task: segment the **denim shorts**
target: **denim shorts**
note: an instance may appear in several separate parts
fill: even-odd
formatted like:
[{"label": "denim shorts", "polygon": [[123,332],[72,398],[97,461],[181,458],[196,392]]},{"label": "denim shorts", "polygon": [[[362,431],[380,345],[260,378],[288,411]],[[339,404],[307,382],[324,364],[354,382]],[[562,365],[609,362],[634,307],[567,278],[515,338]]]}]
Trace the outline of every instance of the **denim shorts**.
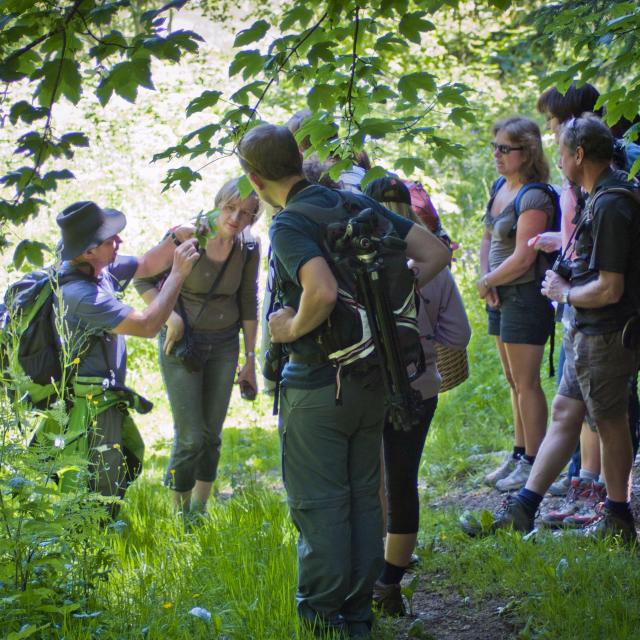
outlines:
[{"label": "denim shorts", "polygon": [[550,301],[540,293],[540,286],[536,280],[528,283],[498,286],[497,290],[500,301],[499,307],[494,309],[487,307],[489,335],[499,336],[503,343],[544,345],[554,330],[554,314],[553,307]]},{"label": "denim shorts", "polygon": [[621,339],[621,331],[600,335],[587,335],[571,327],[566,334],[563,342],[566,358],[558,394],[584,402],[588,415],[597,423],[599,419],[618,418],[628,412],[631,389],[638,366],[638,352],[624,348]]}]

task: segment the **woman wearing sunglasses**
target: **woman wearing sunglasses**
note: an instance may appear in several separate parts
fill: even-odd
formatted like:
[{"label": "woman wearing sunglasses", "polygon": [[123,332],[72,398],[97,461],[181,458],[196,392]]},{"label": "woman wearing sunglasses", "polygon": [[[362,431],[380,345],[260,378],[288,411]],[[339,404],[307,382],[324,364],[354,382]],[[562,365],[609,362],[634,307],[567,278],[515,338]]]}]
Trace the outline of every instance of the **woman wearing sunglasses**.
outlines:
[{"label": "woman wearing sunglasses", "polygon": [[540,129],[536,123],[526,118],[514,117],[497,122],[492,129],[494,140],[491,144],[496,170],[502,177],[494,185],[484,218],[485,228],[480,251],[481,277],[477,284],[479,295],[487,304],[489,335],[495,336],[502,365],[510,388],[515,434],[514,450],[499,467],[484,479],[501,491],[517,490],[525,484],[546,430],[548,410],[540,379],[540,370],[545,343],[553,330],[553,309],[549,300],[540,294],[540,281],[544,275],[537,266],[537,252],[528,242],[551,228],[554,216],[553,198],[542,188],[528,188],[519,199],[519,215],[516,217],[515,202],[521,188],[530,183],[546,183],[549,178],[549,167],[543,152]]}]

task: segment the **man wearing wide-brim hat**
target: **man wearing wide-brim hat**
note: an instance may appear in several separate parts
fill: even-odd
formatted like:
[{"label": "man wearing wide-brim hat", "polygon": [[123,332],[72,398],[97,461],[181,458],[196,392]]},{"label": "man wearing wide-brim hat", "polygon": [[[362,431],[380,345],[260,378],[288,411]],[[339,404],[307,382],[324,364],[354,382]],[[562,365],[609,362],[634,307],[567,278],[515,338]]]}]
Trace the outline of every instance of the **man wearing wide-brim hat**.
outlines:
[{"label": "man wearing wide-brim hat", "polygon": [[[143,443],[128,415],[127,408],[149,410],[151,405],[125,386],[126,366],[125,335],[152,337],[156,335],[174,308],[183,282],[199,257],[191,226],[180,227],[141,257],[117,255],[122,240],[119,235],[126,225],[125,215],[117,210],[102,208],[90,200],[71,204],[56,217],[61,230],[60,255],[62,260],[59,302],[63,326],[61,338],[67,352],[75,356],[73,404],[63,440],[65,450],[70,454],[85,453],[89,460],[90,486],[104,495],[122,497],[128,484],[139,473],[142,461]],[[119,295],[134,277],[148,277],[170,269],[160,293],[146,309],[139,311],[122,302]],[[59,476],[63,490],[77,485],[82,474],[60,471]],[[118,510],[114,502],[112,515]]]}]

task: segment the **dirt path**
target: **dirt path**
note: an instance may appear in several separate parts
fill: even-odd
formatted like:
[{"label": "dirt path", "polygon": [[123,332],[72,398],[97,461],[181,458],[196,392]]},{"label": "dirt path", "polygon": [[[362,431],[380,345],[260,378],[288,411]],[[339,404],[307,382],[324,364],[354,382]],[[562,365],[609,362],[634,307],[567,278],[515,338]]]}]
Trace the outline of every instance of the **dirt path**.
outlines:
[{"label": "dirt path", "polygon": [[[474,600],[459,593],[446,574],[432,573],[423,573],[419,571],[419,582],[413,596],[411,615],[392,621],[396,640],[415,638],[423,640],[505,640],[517,638],[518,629],[501,613],[507,602],[499,599]],[[461,513],[465,510],[476,511],[487,509],[492,511],[500,505],[505,495],[489,487],[479,487],[471,490],[462,484],[458,484],[449,491],[430,503],[428,507],[437,509],[454,508]],[[640,523],[640,472],[636,461],[632,486],[632,505],[636,521]],[[541,513],[557,508],[564,498],[555,498],[547,494],[542,505]],[[411,580],[410,574],[404,579],[403,584]]]}]

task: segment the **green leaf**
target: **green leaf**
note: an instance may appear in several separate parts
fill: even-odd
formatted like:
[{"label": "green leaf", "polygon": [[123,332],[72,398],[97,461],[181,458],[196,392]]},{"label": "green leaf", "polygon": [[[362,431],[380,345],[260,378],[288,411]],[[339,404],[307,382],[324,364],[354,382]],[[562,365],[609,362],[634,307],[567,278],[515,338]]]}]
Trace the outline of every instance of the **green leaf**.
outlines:
[{"label": "green leaf", "polygon": [[267,58],[267,57],[261,55],[258,50],[245,50],[237,53],[230,65],[229,70],[229,76],[231,77],[238,74],[242,71],[242,75],[245,80],[249,77],[257,74],[262,68]]},{"label": "green leaf", "polygon": [[311,89],[307,95],[307,103],[312,111],[316,111],[322,108],[329,110],[333,108],[336,103],[338,97],[339,91],[335,86],[327,84],[316,84]]},{"label": "green leaf", "polygon": [[188,191],[192,183],[199,180],[203,180],[201,174],[190,169],[189,167],[184,166],[179,168],[169,170],[163,182],[164,186],[162,192],[166,191],[170,188],[177,182],[181,185],[180,186],[184,192]]},{"label": "green leaf", "polygon": [[126,100],[133,103],[137,96],[138,85],[151,89],[155,88],[151,79],[150,62],[149,58],[138,58],[128,61],[124,61],[115,65],[107,76],[103,78],[96,89],[96,93],[102,106],[106,104],[114,92]]},{"label": "green leaf", "polygon": [[406,176],[412,176],[416,168],[424,171],[426,167],[425,163],[422,159],[414,157],[399,157],[395,162],[393,167],[397,169]]},{"label": "green leaf", "polygon": [[381,138],[394,131],[396,127],[394,121],[384,118],[367,118],[360,122],[359,131],[361,135],[370,137],[374,139]]},{"label": "green leaf", "polygon": [[335,57],[333,49],[334,43],[330,41],[321,41],[312,46],[307,55],[309,64],[315,67],[321,59],[326,62],[332,62]]},{"label": "green leaf", "polygon": [[489,4],[490,4],[503,11],[504,11],[509,8],[511,4],[511,0],[489,0]]},{"label": "green leaf", "polygon": [[119,31],[114,29],[107,33],[101,38],[102,42],[93,47],[89,50],[89,54],[93,57],[100,63],[115,54],[122,54],[125,49],[128,45],[127,41],[123,34]]},{"label": "green leaf", "polygon": [[465,106],[469,103],[463,93],[468,89],[462,85],[454,84],[450,84],[444,86],[439,89],[437,97],[438,102],[443,105],[454,104],[454,105]]},{"label": "green leaf", "polygon": [[87,15],[88,21],[96,25],[105,26],[110,25],[115,15],[121,8],[130,6],[130,0],[119,0],[115,2],[107,2],[90,10]]},{"label": "green leaf", "polygon": [[283,19],[280,24],[280,31],[284,33],[290,29],[294,24],[299,23],[301,28],[306,28],[313,16],[313,10],[302,4],[298,4],[284,14]]},{"label": "green leaf", "polygon": [[373,90],[370,97],[371,102],[385,103],[389,100],[397,99],[398,94],[389,87],[385,85],[377,85]]},{"label": "green leaf", "polygon": [[475,124],[476,118],[472,110],[468,108],[464,107],[454,107],[451,111],[448,118],[458,126],[462,127],[465,123]]},{"label": "green leaf", "polygon": [[361,188],[362,190],[371,182],[376,179],[384,177],[388,175],[386,169],[380,166],[374,166],[366,173],[361,182]]},{"label": "green leaf", "polygon": [[230,98],[234,102],[245,105],[249,104],[250,94],[256,97],[260,96],[264,87],[265,87],[266,83],[265,81],[255,81],[244,86],[233,94]]},{"label": "green leaf", "polygon": [[42,267],[44,263],[43,251],[50,252],[50,248],[45,244],[41,242],[29,240],[22,240],[16,247],[13,257],[13,262],[16,268],[20,269],[25,261],[25,260],[37,267]]},{"label": "green leaf", "polygon": [[187,117],[211,107],[215,106],[218,103],[219,99],[222,95],[222,91],[206,90],[204,92],[190,102],[186,109],[186,113]]},{"label": "green leaf", "polygon": [[428,92],[432,92],[436,91],[436,83],[433,75],[425,71],[407,74],[401,77],[398,83],[398,88],[404,99],[413,103],[417,102],[418,98],[417,94],[418,90],[424,90]]},{"label": "green leaf", "polygon": [[160,8],[156,10],[150,10],[143,13],[140,18],[142,22],[152,23],[160,14],[169,10],[174,9],[180,9],[186,4],[187,0],[172,0]]},{"label": "green leaf", "polygon": [[48,112],[47,109],[34,107],[26,101],[22,100],[14,104],[11,108],[9,116],[10,122],[15,125],[19,119],[26,123],[30,124],[36,120],[41,119],[46,117]]},{"label": "green leaf", "polygon": [[238,48],[260,40],[265,36],[270,27],[269,23],[264,20],[255,21],[252,26],[239,32],[234,41],[233,47]]},{"label": "green leaf", "polygon": [[89,147],[89,140],[85,133],[79,132],[71,132],[63,135],[60,139],[60,141],[68,145],[71,145],[79,147]]},{"label": "green leaf", "polygon": [[424,32],[435,30],[435,25],[428,20],[423,19],[427,12],[421,11],[416,11],[404,15],[400,21],[398,28],[401,34],[405,36],[409,40],[417,44],[421,44],[421,33]]}]

